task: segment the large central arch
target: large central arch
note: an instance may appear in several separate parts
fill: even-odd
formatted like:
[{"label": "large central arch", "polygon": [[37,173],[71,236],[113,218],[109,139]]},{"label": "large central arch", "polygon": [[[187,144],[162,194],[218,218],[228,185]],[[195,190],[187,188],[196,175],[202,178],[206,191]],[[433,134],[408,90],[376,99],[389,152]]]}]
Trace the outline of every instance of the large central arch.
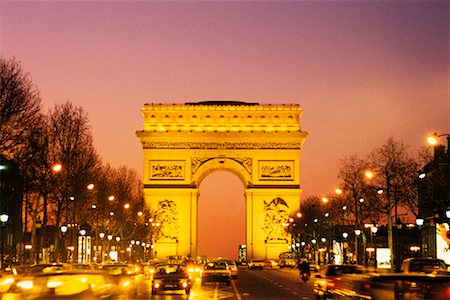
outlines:
[{"label": "large central arch", "polygon": [[289,216],[299,209],[301,189],[300,182],[300,152],[307,135],[300,127],[301,108],[297,105],[261,105],[253,103],[222,101],[208,101],[181,105],[146,104],[142,110],[144,119],[143,130],[136,132],[144,151],[144,193],[146,202],[151,209],[156,227],[152,236],[155,256],[160,259],[165,259],[168,255],[197,256],[197,210],[198,188],[204,177],[217,170],[224,170],[234,173],[243,183],[245,188],[246,210],[246,240],[247,258],[278,258],[279,253],[287,251],[290,239],[283,227]]}]

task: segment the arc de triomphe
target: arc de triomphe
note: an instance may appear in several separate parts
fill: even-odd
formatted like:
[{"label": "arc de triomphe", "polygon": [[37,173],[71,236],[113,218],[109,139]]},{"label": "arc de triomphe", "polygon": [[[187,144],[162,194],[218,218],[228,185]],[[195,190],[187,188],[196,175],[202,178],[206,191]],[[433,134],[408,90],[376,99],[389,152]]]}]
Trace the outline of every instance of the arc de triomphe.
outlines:
[{"label": "arc de triomphe", "polygon": [[197,204],[200,184],[205,177],[217,170],[228,171],[236,175],[242,182],[245,188],[246,214],[246,239],[247,259],[258,258],[277,259],[280,252],[287,252],[291,239],[284,228],[284,224],[292,214],[299,210],[301,189],[300,180],[300,151],[308,133],[301,131],[300,120],[302,109],[297,105],[260,105],[256,103],[225,101],[208,101],[195,103],[175,104],[146,104],[142,110],[144,121],[142,130],[136,133],[142,144],[144,155],[144,190],[145,200],[153,215],[154,223],[158,225],[153,235],[154,252],[159,259],[165,259],[167,255],[197,256]]}]

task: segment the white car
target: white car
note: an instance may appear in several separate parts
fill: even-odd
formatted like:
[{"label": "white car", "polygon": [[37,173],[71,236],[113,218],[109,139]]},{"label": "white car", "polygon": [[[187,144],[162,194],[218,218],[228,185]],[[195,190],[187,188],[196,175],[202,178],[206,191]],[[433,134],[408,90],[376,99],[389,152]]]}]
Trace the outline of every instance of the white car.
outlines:
[{"label": "white car", "polygon": [[268,268],[280,268],[279,263],[277,261],[273,260],[266,260],[265,263],[265,267]]},{"label": "white car", "polygon": [[248,267],[250,269],[264,269],[265,264],[264,260],[260,259],[253,259],[249,262]]}]

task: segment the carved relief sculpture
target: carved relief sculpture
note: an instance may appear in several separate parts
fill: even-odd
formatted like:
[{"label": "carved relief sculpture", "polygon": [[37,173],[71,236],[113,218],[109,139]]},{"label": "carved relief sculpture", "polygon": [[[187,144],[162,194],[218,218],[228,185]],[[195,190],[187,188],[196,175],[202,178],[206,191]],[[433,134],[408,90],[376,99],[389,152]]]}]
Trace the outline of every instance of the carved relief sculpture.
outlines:
[{"label": "carved relief sculpture", "polygon": [[265,214],[263,230],[266,232],[267,241],[288,241],[288,234],[284,226],[289,217],[289,208],[287,204],[282,198],[276,198],[268,203],[264,200],[264,216]]},{"label": "carved relief sculpture", "polygon": [[292,180],[294,179],[293,161],[260,161],[259,168],[259,174],[261,180]]},{"label": "carved relief sculpture", "polygon": [[175,202],[170,200],[164,200],[158,202],[157,208],[155,212],[155,222],[160,224],[157,239],[165,238],[172,239],[178,239],[178,212],[177,207]]},{"label": "carved relief sculpture", "polygon": [[184,161],[150,161],[150,179],[184,179]]}]

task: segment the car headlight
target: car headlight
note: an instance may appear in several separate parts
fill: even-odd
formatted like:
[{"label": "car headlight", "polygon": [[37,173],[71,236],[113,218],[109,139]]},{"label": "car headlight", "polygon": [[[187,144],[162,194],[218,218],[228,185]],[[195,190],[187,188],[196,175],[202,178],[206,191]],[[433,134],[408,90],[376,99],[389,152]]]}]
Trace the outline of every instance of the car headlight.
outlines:
[{"label": "car headlight", "polygon": [[33,281],[29,280],[25,280],[23,281],[19,281],[16,285],[21,288],[24,289],[31,289],[33,286]]},{"label": "car headlight", "polygon": [[129,280],[126,280],[122,281],[121,285],[124,287],[128,287],[132,284],[131,283]]},{"label": "car headlight", "polygon": [[161,287],[162,281],[159,280],[155,280],[153,283],[153,287],[157,289]]},{"label": "car headlight", "polygon": [[1,281],[0,280],[0,285],[9,285],[13,283],[15,282],[13,281],[15,281],[13,277],[8,277],[6,278]]},{"label": "car headlight", "polygon": [[61,286],[62,286],[63,283],[60,281],[56,280],[52,280],[48,282],[47,283],[47,287],[51,289],[51,288],[55,288]]}]

